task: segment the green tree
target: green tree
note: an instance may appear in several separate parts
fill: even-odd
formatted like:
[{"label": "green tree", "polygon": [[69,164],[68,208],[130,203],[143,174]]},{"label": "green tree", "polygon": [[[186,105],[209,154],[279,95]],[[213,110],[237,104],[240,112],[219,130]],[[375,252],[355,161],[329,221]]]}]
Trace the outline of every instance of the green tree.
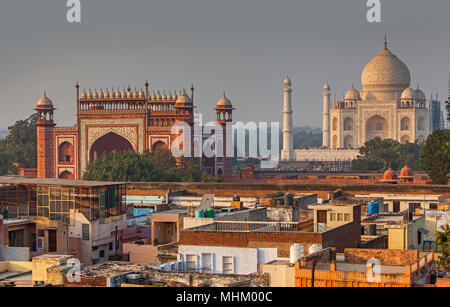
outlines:
[{"label": "green tree", "polygon": [[19,120],[12,126],[8,128],[9,132],[5,139],[1,141],[0,148],[11,155],[14,163],[18,163],[20,167],[29,168],[37,168],[37,146],[36,123],[37,115],[35,114],[24,120]]},{"label": "green tree", "polygon": [[161,149],[152,153],[147,151],[142,154],[135,153],[134,151],[126,152],[112,152],[103,155],[93,162],[88,164],[86,171],[83,177],[86,180],[109,181],[138,182],[166,182],[189,181],[201,181],[201,171],[199,166],[193,158],[180,158],[179,164],[169,150]]},{"label": "green tree", "polygon": [[435,130],[433,134],[428,137],[426,141],[423,149],[423,153],[420,161],[423,168],[428,174],[430,178],[434,184],[449,184],[450,164],[450,130]]},{"label": "green tree", "polygon": [[106,181],[141,182],[168,181],[167,174],[151,162],[148,154],[138,154],[132,151],[128,152],[112,152],[103,155],[93,162],[88,164],[86,171],[82,179],[89,180]]},{"label": "green tree", "polygon": [[446,271],[448,273],[450,273],[450,225],[446,225],[441,227],[441,231],[436,232],[436,238],[434,243],[439,247],[440,247],[442,255],[439,258],[439,263],[440,267]]},{"label": "green tree", "polygon": [[382,140],[379,136],[373,139],[368,141],[360,149],[359,157],[352,162],[352,169],[364,171],[382,171],[387,169],[390,164],[392,168],[399,169],[407,163],[413,170],[420,170],[420,153],[422,149],[421,145],[417,143],[409,143],[403,144],[391,139],[386,139]]},{"label": "green tree", "polygon": [[15,171],[15,167],[13,165],[13,160],[11,155],[3,150],[0,149],[0,175],[4,175],[11,171]]}]

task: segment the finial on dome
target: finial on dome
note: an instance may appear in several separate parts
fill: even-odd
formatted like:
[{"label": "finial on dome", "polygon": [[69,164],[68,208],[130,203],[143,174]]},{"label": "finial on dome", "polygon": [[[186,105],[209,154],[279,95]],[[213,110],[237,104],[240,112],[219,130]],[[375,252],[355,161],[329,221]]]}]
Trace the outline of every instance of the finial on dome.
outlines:
[{"label": "finial on dome", "polygon": [[384,44],[386,50],[387,48],[388,41],[387,38],[387,34],[385,34],[385,41]]}]

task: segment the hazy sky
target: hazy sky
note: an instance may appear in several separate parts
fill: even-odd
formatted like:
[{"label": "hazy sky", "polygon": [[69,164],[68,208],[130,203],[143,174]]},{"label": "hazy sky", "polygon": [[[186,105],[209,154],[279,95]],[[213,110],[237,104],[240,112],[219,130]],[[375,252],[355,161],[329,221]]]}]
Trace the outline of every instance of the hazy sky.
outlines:
[{"label": "hazy sky", "polygon": [[366,0],[107,0],[82,0],[82,24],[69,24],[66,20],[66,0],[2,0],[0,6],[0,90],[1,98],[0,127],[5,127],[29,115],[45,89],[57,109],[55,116],[58,125],[73,125],[75,121],[75,82],[79,80],[81,87],[92,87],[143,86],[147,77],[153,89],[180,89],[195,84],[197,109],[209,119],[213,119],[213,109],[224,90],[236,109],[234,119],[244,121],[282,121],[282,81],[288,73],[293,82],[294,125],[311,125],[321,127],[322,87],[326,79],[339,98],[353,83],[360,90],[360,77],[363,66],[383,48],[384,33],[388,34],[389,48],[405,62],[411,71],[413,88],[418,82],[428,97],[431,91],[445,97],[450,69],[450,0],[382,0],[382,23],[370,25],[366,20]]}]

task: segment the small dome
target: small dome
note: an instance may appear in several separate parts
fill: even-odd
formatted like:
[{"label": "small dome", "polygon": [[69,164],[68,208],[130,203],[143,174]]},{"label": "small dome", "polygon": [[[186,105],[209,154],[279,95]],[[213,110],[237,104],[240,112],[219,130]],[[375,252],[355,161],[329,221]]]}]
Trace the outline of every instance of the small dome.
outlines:
[{"label": "small dome", "polygon": [[402,92],[401,99],[410,100],[416,100],[417,98],[416,94],[414,90],[408,87]]},{"label": "small dome", "polygon": [[135,90],[137,89],[135,89],[132,94],[133,99],[134,98],[138,98],[138,92]]},{"label": "small dome", "polygon": [[415,90],[416,99],[419,101],[426,101],[426,96],[423,91],[420,90],[419,87]]},{"label": "small dome", "polygon": [[127,98],[132,98],[133,96],[133,94],[130,88],[129,90],[128,88],[127,93]]},{"label": "small dome", "polygon": [[390,166],[389,169],[385,172],[383,176],[383,180],[388,181],[390,181],[397,180],[397,178],[398,178],[396,173]]},{"label": "small dome", "polygon": [[154,92],[153,92],[151,96],[151,100],[156,100],[157,97],[156,96]]},{"label": "small dome", "polygon": [[323,87],[323,89],[328,90],[330,90],[331,89],[328,83],[329,82],[326,82]]},{"label": "small dome", "polygon": [[176,102],[176,104],[188,104],[192,102],[190,98],[187,94],[183,93],[179,95],[178,96]]},{"label": "small dome", "polygon": [[87,98],[87,95],[85,91],[83,91],[83,93],[81,95],[81,99],[83,99]]},{"label": "small dome", "polygon": [[157,94],[157,99],[160,100],[162,100],[162,97],[159,90]]},{"label": "small dome", "polygon": [[98,97],[98,95],[97,90],[95,90],[92,96],[93,99],[97,99]]},{"label": "small dome", "polygon": [[230,106],[232,105],[230,100],[226,97],[225,93],[224,93],[222,98],[217,102],[217,106]]},{"label": "small dome", "polygon": [[121,93],[121,98],[126,98],[127,96],[127,94],[124,88],[123,91]]},{"label": "small dome", "polygon": [[361,100],[360,94],[359,91],[358,91],[352,87],[351,89],[346,92],[344,100]]},{"label": "small dome", "polygon": [[162,100],[167,100],[167,96],[165,92],[165,90],[162,96]]},{"label": "small dome", "polygon": [[37,105],[37,107],[53,107],[53,104],[51,100],[47,97],[45,93],[44,92],[44,96],[38,100]]},{"label": "small dome", "polygon": [[407,165],[407,162],[406,165],[401,169],[400,174],[401,177],[413,177],[413,172],[411,168]]},{"label": "small dome", "polygon": [[145,95],[143,91],[142,92],[142,88],[139,92],[138,96],[140,97],[138,98],[145,98]]},{"label": "small dome", "polygon": [[178,97],[175,90],[174,93],[172,96],[172,100],[177,100]]},{"label": "small dome", "polygon": [[90,89],[89,92],[87,94],[87,98],[90,99],[94,96],[93,95]]}]

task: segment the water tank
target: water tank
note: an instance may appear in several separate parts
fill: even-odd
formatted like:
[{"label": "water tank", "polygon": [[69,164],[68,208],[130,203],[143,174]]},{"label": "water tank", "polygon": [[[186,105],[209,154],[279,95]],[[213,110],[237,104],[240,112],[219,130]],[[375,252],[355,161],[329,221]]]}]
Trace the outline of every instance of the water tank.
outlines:
[{"label": "water tank", "polygon": [[213,209],[208,209],[204,212],[206,213],[204,214],[206,218],[214,218],[215,214],[215,210]]},{"label": "water tank", "polygon": [[310,246],[309,250],[309,254],[312,254],[317,252],[323,249],[321,245],[317,244],[314,244]]},{"label": "water tank", "polygon": [[198,218],[203,218],[205,217],[205,213],[204,210],[196,210],[195,213],[195,217]]},{"label": "water tank", "polygon": [[369,215],[378,214],[379,212],[379,203],[377,202],[369,202],[368,205],[367,212]]},{"label": "water tank", "polygon": [[284,205],[286,206],[290,206],[292,207],[294,202],[293,197],[294,196],[290,193],[286,193],[284,196]]},{"label": "water tank", "polygon": [[375,224],[370,224],[369,229],[369,235],[374,236],[378,235],[377,234],[377,225]]},{"label": "water tank", "polygon": [[290,263],[293,264],[302,257],[304,256],[304,249],[303,245],[296,243],[290,246]]},{"label": "water tank", "polygon": [[240,201],[240,196],[238,195],[234,195],[233,198],[233,202],[237,202]]}]

